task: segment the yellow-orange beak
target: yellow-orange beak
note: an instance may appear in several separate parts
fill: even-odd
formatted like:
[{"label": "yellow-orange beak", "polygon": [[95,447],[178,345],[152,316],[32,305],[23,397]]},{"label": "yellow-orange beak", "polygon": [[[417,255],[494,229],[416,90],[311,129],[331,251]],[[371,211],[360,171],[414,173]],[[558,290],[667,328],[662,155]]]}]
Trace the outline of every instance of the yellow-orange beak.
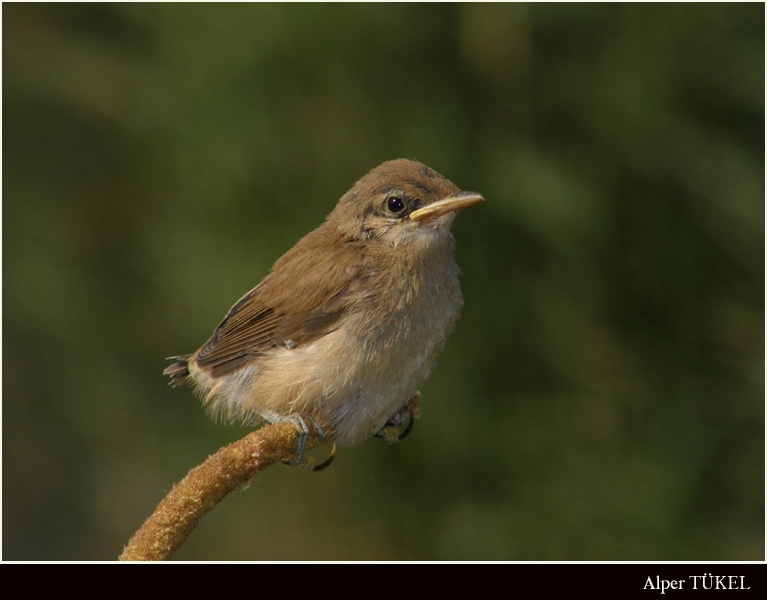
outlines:
[{"label": "yellow-orange beak", "polygon": [[410,213],[409,218],[413,221],[419,221],[438,217],[448,213],[457,211],[484,201],[484,197],[478,193],[472,192],[459,192]]}]

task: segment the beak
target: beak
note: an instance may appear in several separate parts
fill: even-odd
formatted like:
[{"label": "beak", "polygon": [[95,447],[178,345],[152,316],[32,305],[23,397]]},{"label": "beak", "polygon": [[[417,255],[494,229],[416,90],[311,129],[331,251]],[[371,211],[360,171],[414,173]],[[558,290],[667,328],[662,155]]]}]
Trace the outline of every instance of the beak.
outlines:
[{"label": "beak", "polygon": [[478,193],[472,192],[459,192],[410,213],[409,218],[413,221],[417,222],[426,219],[435,218],[479,203],[484,201],[484,197]]}]

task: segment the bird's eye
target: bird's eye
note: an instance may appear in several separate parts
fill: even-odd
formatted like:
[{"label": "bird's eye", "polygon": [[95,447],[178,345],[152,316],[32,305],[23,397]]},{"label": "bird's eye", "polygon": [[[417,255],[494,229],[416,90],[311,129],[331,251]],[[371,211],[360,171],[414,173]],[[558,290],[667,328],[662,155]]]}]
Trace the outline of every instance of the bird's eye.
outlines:
[{"label": "bird's eye", "polygon": [[386,205],[388,210],[392,213],[398,213],[402,211],[405,207],[405,203],[403,199],[398,196],[392,196],[387,199]]}]

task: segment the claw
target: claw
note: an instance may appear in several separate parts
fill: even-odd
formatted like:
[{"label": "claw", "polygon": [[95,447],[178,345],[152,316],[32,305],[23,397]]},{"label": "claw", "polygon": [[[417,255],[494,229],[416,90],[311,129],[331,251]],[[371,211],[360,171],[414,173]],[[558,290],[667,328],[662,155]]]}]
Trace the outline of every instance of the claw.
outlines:
[{"label": "claw", "polygon": [[406,427],[397,437],[397,441],[401,442],[410,434],[413,428],[414,424],[415,417],[411,408],[407,406],[409,419]]},{"label": "claw", "polygon": [[[415,419],[421,417],[421,410],[419,404],[420,392],[416,391],[408,404],[398,410],[389,420],[386,424],[375,436],[384,439],[390,444],[402,441],[410,434],[413,428]],[[405,425],[404,430],[400,431],[401,425]]]},{"label": "claw", "polygon": [[319,472],[326,469],[333,463],[336,453],[337,447],[335,443],[334,443],[331,450],[330,456],[323,462],[318,465],[313,466],[309,469],[313,472]]}]

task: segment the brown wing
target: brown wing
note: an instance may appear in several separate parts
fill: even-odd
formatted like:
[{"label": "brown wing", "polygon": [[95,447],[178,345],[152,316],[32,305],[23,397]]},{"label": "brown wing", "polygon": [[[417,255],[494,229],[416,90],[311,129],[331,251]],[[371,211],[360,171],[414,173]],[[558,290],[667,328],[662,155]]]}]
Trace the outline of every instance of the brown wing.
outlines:
[{"label": "brown wing", "polygon": [[360,247],[354,244],[323,245],[323,237],[316,231],[304,238],[290,251],[278,261],[264,280],[234,305],[209,340],[195,356],[196,363],[214,377],[219,377],[238,370],[269,349],[281,345],[292,349],[334,331],[340,319],[361,292],[361,282],[373,275],[374,271],[370,268]]}]

